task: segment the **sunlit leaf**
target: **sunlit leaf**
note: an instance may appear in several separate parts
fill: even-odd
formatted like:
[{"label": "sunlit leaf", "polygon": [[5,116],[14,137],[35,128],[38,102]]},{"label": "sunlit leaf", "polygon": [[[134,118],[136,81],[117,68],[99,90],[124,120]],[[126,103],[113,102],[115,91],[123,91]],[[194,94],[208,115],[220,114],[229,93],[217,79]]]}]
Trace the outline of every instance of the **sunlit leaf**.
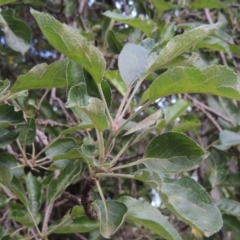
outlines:
[{"label": "sunlit leaf", "polygon": [[201,93],[217,95],[221,96],[235,99],[240,100],[240,82],[238,76],[231,69],[224,66],[209,66],[201,69],[186,67],[176,67],[172,69],[167,71],[159,76],[152,84],[149,89],[149,95],[151,100],[153,101],[161,97],[174,94],[183,93]]},{"label": "sunlit leaf", "polygon": [[97,83],[100,83],[102,80],[106,65],[103,55],[99,49],[88,43],[86,39],[82,36],[78,30],[71,27],[58,21],[49,14],[45,13],[41,13],[35,10],[31,9],[32,14],[36,20],[41,30],[47,39],[53,47],[68,57],[76,62],[89,72]]},{"label": "sunlit leaf", "polygon": [[66,75],[67,77],[67,69],[69,61],[66,57],[65,59],[57,61],[51,64],[47,65],[46,63],[42,63],[37,65],[31,69],[28,73],[19,76],[16,82],[11,89],[11,92],[14,93],[18,92],[22,90],[36,89],[47,88],[47,89],[56,87],[57,88],[67,87]]}]

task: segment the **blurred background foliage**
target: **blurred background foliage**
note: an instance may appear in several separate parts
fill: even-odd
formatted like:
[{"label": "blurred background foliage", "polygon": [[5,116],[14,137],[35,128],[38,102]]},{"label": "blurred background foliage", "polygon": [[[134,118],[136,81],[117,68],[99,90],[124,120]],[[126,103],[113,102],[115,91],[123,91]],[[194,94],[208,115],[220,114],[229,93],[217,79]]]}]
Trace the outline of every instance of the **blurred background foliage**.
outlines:
[{"label": "blurred background foliage", "polygon": [[[30,8],[49,13],[61,22],[78,29],[85,37],[102,51],[107,63],[107,72],[105,76],[112,88],[112,102],[111,111],[116,112],[125,90],[117,71],[117,57],[126,42],[138,43],[146,37],[153,38],[156,42],[160,41],[164,44],[173,37],[195,26],[202,24],[221,22],[221,26],[213,35],[200,42],[194,49],[202,58],[194,64],[199,68],[213,64],[220,64],[228,66],[240,75],[240,3],[236,0],[225,0],[221,1],[213,0],[173,0],[169,1],[159,0],[27,0],[18,1],[9,0],[0,0],[0,79],[9,79],[12,85],[20,75],[26,73],[37,64],[45,62],[49,64],[64,57],[52,47],[45,38],[30,13]],[[206,188],[224,215],[224,225],[221,231],[209,239],[239,239],[240,233],[240,134],[240,123],[239,102],[219,97],[195,94],[181,96],[175,95],[160,99],[137,118],[142,119],[161,107],[165,113],[166,121],[159,129],[177,131],[186,133],[211,154],[198,170],[189,173]],[[45,141],[49,142],[56,137],[65,129],[77,124],[73,114],[65,108],[66,97],[65,89],[53,89],[48,92],[44,90],[30,90],[28,96],[19,98],[18,103],[24,110],[26,116],[35,118],[37,125],[36,152],[40,151],[45,145]],[[130,194],[134,197],[144,199],[161,209],[164,214],[169,215],[155,192],[138,182],[121,179],[112,179],[103,184],[106,198],[112,199],[123,194]],[[145,229],[138,226],[130,226],[127,221],[111,239],[161,239]],[[0,221],[2,228],[2,233],[6,229],[20,229],[21,225],[8,217],[9,211],[6,205],[6,197],[0,189]],[[142,156],[144,148],[150,142],[150,137],[131,147],[120,159],[126,162]],[[63,197],[55,203],[51,221],[61,218],[74,203]],[[146,89],[151,83],[164,70],[160,70],[147,78],[142,85],[132,103],[132,107],[144,100]],[[184,239],[193,239],[190,228],[170,215],[170,220],[180,233]],[[48,239],[96,239],[93,231],[90,235],[86,234],[52,235]],[[89,141],[88,134],[93,134],[90,127],[88,131],[80,131],[71,133],[80,143]],[[75,195],[80,195],[80,186],[78,182],[66,189]],[[17,145],[13,144],[5,149],[11,153],[20,154]],[[47,176],[46,170],[43,169],[33,175],[43,178]],[[119,148],[115,150],[114,155],[119,151],[125,139],[118,139]],[[58,169],[59,165],[52,164],[50,169]],[[41,103],[40,100],[45,93],[47,95]],[[30,146],[25,149],[31,153]],[[186,53],[186,60],[191,55]],[[63,160],[57,164],[65,164]],[[91,97],[96,93],[92,92]]]}]

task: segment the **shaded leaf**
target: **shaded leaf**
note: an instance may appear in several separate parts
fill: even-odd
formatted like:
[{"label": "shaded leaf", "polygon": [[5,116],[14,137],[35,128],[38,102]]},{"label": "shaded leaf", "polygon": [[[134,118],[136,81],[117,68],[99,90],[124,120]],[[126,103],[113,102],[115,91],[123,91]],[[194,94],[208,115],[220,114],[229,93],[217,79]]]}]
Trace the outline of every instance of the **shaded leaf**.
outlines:
[{"label": "shaded leaf", "polygon": [[87,93],[86,85],[85,83],[81,83],[78,85],[74,86],[69,90],[67,104],[66,102],[66,107],[71,108],[76,108],[82,110],[92,121],[95,126],[101,131],[108,128],[108,121],[105,112],[105,106],[103,102],[99,99],[94,97],[89,97]]},{"label": "shaded leaf", "polygon": [[122,43],[120,43],[116,37],[115,33],[111,30],[109,31],[108,32],[107,37],[108,45],[112,52],[113,51],[115,54],[119,54],[121,51],[123,47]]},{"label": "shaded leaf", "polygon": [[213,150],[211,153],[208,158],[208,162],[210,166],[210,171],[209,180],[213,188],[216,186],[220,185],[224,182],[227,177],[229,170],[229,169],[227,165],[227,161],[225,157],[219,151]]},{"label": "shaded leaf", "polygon": [[29,209],[34,215],[39,211],[41,204],[41,185],[37,178],[33,176],[31,172],[27,174],[26,179],[26,186],[28,194],[28,201]]},{"label": "shaded leaf", "polygon": [[14,93],[18,92],[22,90],[37,89],[47,88],[48,89],[55,88],[59,88],[66,87],[67,85],[66,77],[67,75],[67,69],[69,61],[66,57],[65,59],[57,61],[51,64],[47,65],[46,63],[42,63],[35,66],[27,73],[23,75],[20,75],[15,83],[11,88],[11,92]]},{"label": "shaded leaf", "polygon": [[74,139],[70,138],[62,138],[57,140],[47,147],[45,151],[46,156],[50,159],[52,159],[56,156],[62,155],[69,152],[71,150],[77,147],[77,144],[76,144]]},{"label": "shaded leaf", "polygon": [[225,41],[220,39],[216,37],[209,37],[205,39],[200,42],[195,46],[198,48],[206,48],[211,49],[215,51],[221,51],[225,53],[229,53],[230,51],[229,45]]},{"label": "shaded leaf", "polygon": [[221,200],[217,202],[217,205],[220,210],[225,214],[231,215],[239,218],[240,216],[240,203],[234,200],[228,199],[221,199]]},{"label": "shaded leaf", "polygon": [[74,178],[79,174],[80,170],[80,165],[78,164],[73,164],[66,166],[61,172],[59,176],[55,179],[54,177],[49,184],[47,191],[47,200],[48,204],[53,203],[64,191],[67,187],[69,185],[70,185]]},{"label": "shaded leaf", "polygon": [[221,215],[218,209],[214,204],[207,193],[204,188],[191,178],[186,176],[176,180],[171,179],[167,178],[162,178],[158,173],[154,172],[150,173],[149,171],[145,170],[141,170],[133,176],[137,179],[147,183],[157,191],[160,195],[161,199],[167,208],[177,216],[183,221],[188,224],[202,232],[208,237],[215,233],[219,231],[223,224]]},{"label": "shaded leaf", "polygon": [[81,232],[79,233],[89,232],[99,227],[99,223],[98,223],[97,219],[92,220],[87,217],[88,216],[82,215],[84,216],[80,216],[69,221],[64,224],[59,225],[59,226],[57,229],[56,227],[60,222],[61,221],[54,222],[54,223],[50,225],[49,230],[54,229],[53,233],[61,234],[66,233],[76,233]]},{"label": "shaded leaf", "polygon": [[[149,95],[151,100],[153,101],[161,97],[174,94],[183,93],[201,93],[217,95],[221,96],[235,99],[240,100],[240,84],[238,76],[230,69],[224,66],[210,66],[201,69],[186,67],[176,67],[172,69],[167,71],[158,77],[152,84],[149,88]],[[226,83],[226,78],[228,80]]]},{"label": "shaded leaf", "polygon": [[154,232],[165,239],[170,240],[180,240],[182,239],[175,228],[168,221],[166,217],[162,215],[160,211],[146,202],[137,200],[131,197],[124,196],[118,199],[118,200],[123,203],[127,206],[128,210],[126,218],[143,226]]},{"label": "shaded leaf", "polygon": [[4,166],[8,168],[16,178],[19,178],[23,176],[24,174],[23,168],[19,167],[16,166],[20,166],[17,161],[15,157],[16,156],[14,156],[10,154],[6,153],[2,152],[4,153],[0,153],[0,160],[1,158],[0,164],[0,168]]},{"label": "shaded leaf", "polygon": [[24,119],[23,112],[21,111],[16,112],[14,109],[14,106],[6,105],[6,104],[4,105],[0,105],[0,127],[6,127],[11,125],[15,125],[21,123],[25,121]]},{"label": "shaded leaf", "polygon": [[101,51],[92,45],[89,44],[86,39],[82,36],[78,30],[66,25],[67,24],[62,24],[54,18],[49,14],[45,13],[41,13],[35,10],[31,9],[32,14],[36,20],[41,30],[51,45],[56,49],[68,57],[76,62],[89,72],[93,78],[97,82],[95,83],[100,83],[102,80],[106,65],[105,60]]},{"label": "shaded leaf", "polygon": [[2,96],[4,92],[8,89],[10,85],[10,81],[7,79],[3,81],[1,79],[0,82],[0,96]]},{"label": "shaded leaf", "polygon": [[183,114],[187,109],[190,105],[190,102],[187,101],[182,99],[178,99],[174,104],[167,107],[165,112],[164,117],[159,123],[156,128],[159,130],[163,129],[165,127],[172,122],[177,118]]},{"label": "shaded leaf", "polygon": [[95,203],[99,221],[100,221],[100,231],[103,237],[108,238],[114,233],[117,231],[117,230],[122,224],[126,215],[127,211],[127,207],[122,203],[118,201],[106,201],[106,210],[103,203],[103,202],[99,200],[96,200]]},{"label": "shaded leaf", "polygon": [[7,188],[11,190],[16,197],[21,201],[26,208],[27,208],[28,204],[27,197],[25,193],[25,190],[22,184],[12,173],[6,166],[2,166],[0,169],[0,182],[2,182]]},{"label": "shaded leaf", "polygon": [[95,126],[91,123],[86,122],[82,122],[76,126],[72,127],[69,128],[61,132],[61,135],[64,135],[74,133],[78,131],[78,130],[89,129],[93,128]]},{"label": "shaded leaf", "polygon": [[25,146],[26,145],[30,145],[34,142],[36,134],[36,126],[35,119],[33,118],[27,118],[27,124],[25,125],[19,125],[17,129],[19,130],[19,140],[21,144]]},{"label": "shaded leaf", "polygon": [[189,115],[181,116],[181,121],[177,125],[172,128],[172,131],[177,132],[185,132],[190,130],[194,130],[193,131],[202,124],[198,117],[192,114],[187,114]]},{"label": "shaded leaf", "polygon": [[197,168],[207,156],[209,154],[202,150],[200,146],[199,146],[191,139],[187,136],[183,134],[174,132],[168,132],[160,135],[154,138],[147,147],[144,154],[143,159],[143,163],[148,169],[156,171],[163,173],[168,174],[178,173],[182,171],[188,171]]},{"label": "shaded leaf", "polygon": [[[9,219],[11,219],[20,223],[24,226],[29,227],[33,227],[35,226],[33,221],[30,215],[27,211],[28,210],[22,209],[20,210],[15,210],[11,211],[9,215]],[[40,222],[41,218],[39,214],[34,216],[34,219],[37,224]]]},{"label": "shaded leaf", "polygon": [[18,131],[14,130],[10,131],[6,129],[2,128],[0,128],[0,147],[2,147],[6,146],[15,140],[16,140],[19,134]]},{"label": "shaded leaf", "polygon": [[121,76],[118,71],[113,71],[109,70],[105,72],[105,76],[118,91],[118,92],[122,94],[123,97],[126,92],[127,90],[127,87],[125,83],[121,77]]}]

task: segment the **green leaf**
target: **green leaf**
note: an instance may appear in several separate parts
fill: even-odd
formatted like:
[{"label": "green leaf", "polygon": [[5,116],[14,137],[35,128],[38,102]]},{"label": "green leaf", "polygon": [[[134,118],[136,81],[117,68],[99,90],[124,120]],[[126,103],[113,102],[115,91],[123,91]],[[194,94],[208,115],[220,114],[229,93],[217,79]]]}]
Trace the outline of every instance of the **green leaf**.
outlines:
[{"label": "green leaf", "polygon": [[220,210],[225,214],[231,215],[239,218],[240,216],[240,203],[234,200],[228,199],[221,199],[221,200],[217,202],[217,205]]},{"label": "green leaf", "polygon": [[117,90],[118,92],[122,94],[122,96],[124,96],[127,90],[127,87],[125,83],[121,77],[121,76],[118,71],[109,70],[105,72],[105,79],[106,77]]},{"label": "green leaf", "polygon": [[8,89],[10,85],[10,81],[7,79],[3,81],[1,79],[0,82],[0,96],[2,96],[4,92]]},{"label": "green leaf", "polygon": [[147,70],[148,68],[148,57],[149,51],[141,45],[137,45],[133,43],[127,43],[123,48],[120,54],[119,53],[118,63],[120,74],[127,86],[129,86],[135,81],[141,77]]},{"label": "green leaf", "polygon": [[220,39],[216,37],[209,37],[199,42],[196,46],[196,48],[203,48],[212,49],[214,51],[221,51],[225,53],[229,53],[230,51],[229,44],[225,42],[226,41]]},{"label": "green leaf", "polygon": [[[25,209],[20,209],[22,210],[15,210],[11,211],[9,215],[9,219],[11,219],[20,223],[24,226],[29,227],[27,228],[34,227],[34,223],[31,216],[30,215]],[[39,214],[34,216],[34,219],[37,224],[40,222],[41,218]]]},{"label": "green leaf", "polygon": [[9,168],[5,166],[1,166],[0,171],[0,182],[1,182],[6,186],[8,186],[11,181],[13,177],[13,175]]},{"label": "green leaf", "polygon": [[182,66],[184,67],[191,66],[196,62],[200,60],[201,59],[198,53],[193,52],[191,55],[181,55],[177,57],[172,60],[161,66],[160,65],[160,69],[173,68],[173,67]]},{"label": "green leaf", "polygon": [[173,9],[176,7],[171,3],[167,1],[161,0],[151,0],[151,1],[154,5],[155,9],[156,7],[157,12],[161,13],[168,10]]},{"label": "green leaf", "polygon": [[189,115],[181,116],[180,124],[179,122],[176,126],[175,125],[172,129],[172,131],[177,132],[185,132],[190,130],[194,130],[193,131],[202,124],[198,117],[193,114],[187,114]]},{"label": "green leaf", "polygon": [[29,72],[24,75],[20,75],[17,80],[16,82],[11,89],[11,92],[14,93],[21,91],[21,90],[38,89],[46,88],[46,89],[67,87],[65,86],[67,86],[66,76],[67,78],[67,68],[69,63],[69,59],[65,58],[65,59],[57,61],[53,63],[48,65],[45,63],[39,64],[33,67]]},{"label": "green leaf", "polygon": [[39,210],[41,206],[41,185],[37,178],[33,176],[31,172],[27,174],[26,179],[26,186],[28,194],[28,201],[29,209],[35,216]]},{"label": "green leaf", "polygon": [[16,0],[1,0],[0,5],[0,6],[8,4],[14,2],[18,1]]},{"label": "green leaf", "polygon": [[152,206],[148,203],[144,201],[140,201],[130,197],[124,196],[120,198],[119,197],[118,201],[122,202],[127,206],[128,210],[126,218],[143,226],[157,234],[165,239],[170,240],[180,240],[182,239],[175,228],[170,224],[165,216],[163,216],[159,210]]},{"label": "green leaf", "polygon": [[210,171],[209,180],[213,188],[216,186],[220,185],[224,182],[227,177],[229,170],[227,165],[227,161],[226,159],[221,152],[214,150],[210,152],[211,153],[208,158],[208,162],[210,166]]},{"label": "green leaf", "polygon": [[15,51],[21,52],[23,56],[28,50],[30,46],[32,31],[31,33],[31,28],[23,21],[15,17],[15,11],[12,9],[6,9],[8,10],[3,10],[0,14],[0,25],[5,33],[6,41],[9,47],[13,49]]},{"label": "green leaf", "polygon": [[[233,98],[240,101],[240,88],[239,79],[237,75],[230,69],[224,66],[210,66],[201,69],[186,67],[176,67],[172,69],[167,71],[159,76],[152,84],[149,88],[149,96],[152,101],[164,96],[181,93],[201,93],[217,95],[230,98]],[[226,78],[229,80],[226,82]]]},{"label": "green leaf", "polygon": [[72,164],[67,166],[61,171],[61,172],[59,176],[55,179],[55,178],[52,179],[48,187],[47,192],[47,200],[48,204],[53,203],[64,191],[67,187],[69,185],[70,185],[74,178],[79,174],[80,170],[80,165],[78,164]]},{"label": "green leaf", "polygon": [[157,120],[159,120],[159,118],[163,116],[162,111],[160,108],[159,110],[158,110],[152,114],[141,121],[139,122],[128,130],[124,135],[127,135],[140,130],[147,128],[152,125],[156,123]]},{"label": "green leaf", "polygon": [[148,71],[149,73],[158,69],[163,65],[164,65],[183,53],[185,52],[192,47],[193,47],[199,42],[203,39],[208,36],[213,32],[219,27],[219,24],[213,24],[209,25],[202,25],[200,26],[184,32],[184,34],[176,36],[170,40],[162,50],[155,60],[154,62],[151,66]]},{"label": "green leaf", "polygon": [[69,152],[71,150],[77,147],[77,144],[76,144],[74,139],[70,138],[62,138],[57,140],[47,147],[45,151],[46,156],[50,159],[52,159],[56,156],[62,155]]},{"label": "green leaf", "polygon": [[87,93],[86,84],[82,82],[79,85],[71,87],[68,94],[68,101],[67,99],[66,107],[71,108],[76,108],[81,110],[91,119],[93,123],[100,131],[104,130],[108,128],[108,121],[105,112],[105,106],[103,102],[99,99],[94,97],[89,97]]},{"label": "green leaf", "polygon": [[28,204],[27,197],[25,191],[25,190],[22,183],[14,176],[13,177],[9,185],[10,189],[14,194],[23,204],[27,209]]},{"label": "green leaf", "polygon": [[[112,107],[111,106],[112,100],[112,93],[110,85],[105,81],[103,81],[105,80],[101,81],[101,87],[104,94],[104,97],[106,101],[108,108]],[[100,95],[99,98],[101,99]]]},{"label": "green leaf", "polygon": [[[49,226],[49,230],[53,229],[54,228],[53,234],[54,233],[60,234],[67,233],[76,233],[81,232],[79,233],[89,232],[99,227],[99,223],[98,223],[97,219],[92,220],[87,217],[88,216],[83,215],[69,221],[64,224],[60,225],[58,224],[61,222],[59,221],[55,222]],[[55,228],[58,225],[59,225],[60,226],[58,228]]]},{"label": "green leaf", "polygon": [[227,117],[231,120],[231,125],[236,126],[240,123],[240,114],[238,108],[233,102],[231,99],[230,99],[219,97],[217,99],[210,95],[209,94],[207,101],[208,99],[208,104],[211,108]]},{"label": "green leaf", "polygon": [[93,46],[88,43],[84,37],[80,34],[79,30],[73,28],[64,24],[62,24],[50,15],[46,13],[41,13],[35,10],[31,9],[32,14],[36,20],[41,30],[51,45],[56,49],[68,57],[76,62],[89,72],[97,84],[101,82],[103,77],[106,65],[104,57],[100,50]]},{"label": "green leaf", "polygon": [[219,135],[220,141],[223,146],[224,150],[226,150],[233,146],[235,146],[240,145],[240,134],[238,134],[234,132],[228,130],[224,130],[219,133]]},{"label": "green leaf", "polygon": [[163,129],[165,127],[172,122],[177,118],[183,114],[187,109],[190,105],[190,102],[187,101],[182,99],[178,99],[174,104],[167,107],[164,115],[165,115],[164,117],[159,123],[156,128],[159,130]]},{"label": "green leaf", "polygon": [[1,154],[0,152],[0,160],[1,158],[0,164],[0,168],[4,166],[10,169],[10,170],[15,177],[18,178],[22,177],[24,174],[23,169],[18,166],[20,166],[17,161],[15,157],[15,156],[12,155],[7,153],[2,152]]},{"label": "green leaf", "polygon": [[[239,225],[240,227],[240,222],[238,218],[228,215],[223,215],[224,224],[223,229],[224,231],[233,232],[236,237],[231,239],[235,239],[237,240],[239,235],[240,235],[240,230]],[[234,237],[233,234],[232,237]]]},{"label": "green leaf", "polygon": [[191,8],[193,9],[197,9],[212,8],[219,9],[224,8],[223,2],[222,4],[220,1],[214,0],[197,0],[193,2],[192,1]]},{"label": "green leaf", "polygon": [[20,143],[24,146],[26,145],[30,145],[34,142],[36,134],[36,126],[35,119],[33,118],[27,118],[27,124],[23,125],[19,125],[17,129],[19,130],[19,139]]},{"label": "green leaf", "polygon": [[16,197],[21,201],[26,208],[27,208],[28,204],[27,197],[25,193],[25,190],[22,184],[12,173],[6,166],[1,166],[0,171],[0,182],[2,182],[7,188],[11,190]]},{"label": "green leaf", "polygon": [[167,178],[162,178],[158,173],[154,172],[150,173],[149,171],[145,170],[141,170],[133,176],[139,180],[147,183],[157,191],[160,195],[161,199],[167,208],[177,216],[184,222],[204,233],[204,235],[208,237],[215,233],[219,231],[222,226],[222,218],[220,213],[218,209],[214,204],[205,189],[194,180],[192,178],[185,176],[181,178],[176,180]]},{"label": "green leaf", "polygon": [[100,231],[103,237],[108,238],[114,233],[117,231],[117,230],[122,224],[126,215],[127,211],[127,207],[122,203],[118,201],[106,201],[106,210],[103,203],[103,202],[99,200],[96,200],[95,203],[99,221],[100,221]]},{"label": "green leaf", "polygon": [[72,127],[71,127],[67,129],[62,132],[61,133],[62,136],[68,134],[75,133],[80,130],[89,129],[93,128],[94,126],[93,124],[86,122],[82,122],[76,126]]},{"label": "green leaf", "polygon": [[169,174],[178,173],[182,171],[188,171],[197,168],[207,156],[209,154],[202,150],[200,146],[199,146],[191,139],[187,136],[183,134],[174,132],[168,132],[160,135],[154,138],[147,147],[142,160],[144,165],[149,169],[157,171],[162,173]]},{"label": "green leaf", "polygon": [[116,37],[115,33],[113,33],[115,32],[111,30],[109,31],[108,32],[107,37],[108,45],[111,50],[112,51],[116,54],[119,54],[121,51],[123,47],[122,43],[120,43]]},{"label": "green leaf", "polygon": [[116,13],[116,12],[107,11],[103,13],[106,16],[117,21],[127,24],[142,31],[143,32],[149,37],[154,30],[156,29],[156,25],[152,20],[144,18],[145,17],[139,18],[133,18],[132,16],[128,16]]},{"label": "green leaf", "polygon": [[14,107],[9,105],[0,105],[0,127],[6,127],[11,125],[15,125],[21,123],[25,121],[24,119],[23,112],[21,111],[16,112],[14,109]]},{"label": "green leaf", "polygon": [[53,161],[57,160],[66,159],[77,159],[82,158],[83,155],[81,153],[79,149],[75,148],[73,149],[72,149],[68,152],[67,152],[64,154],[55,156],[54,158],[53,156]]},{"label": "green leaf", "polygon": [[17,139],[19,133],[17,132],[19,131],[14,130],[10,131],[6,129],[2,128],[0,128],[0,148],[4,147],[5,146],[6,146],[12,142]]}]

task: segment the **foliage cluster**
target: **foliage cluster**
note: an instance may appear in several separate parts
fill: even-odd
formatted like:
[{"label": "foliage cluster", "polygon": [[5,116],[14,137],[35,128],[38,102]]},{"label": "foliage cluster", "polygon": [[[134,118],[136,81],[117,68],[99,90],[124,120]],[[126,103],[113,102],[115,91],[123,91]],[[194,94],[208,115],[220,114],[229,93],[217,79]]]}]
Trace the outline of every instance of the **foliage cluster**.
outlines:
[{"label": "foliage cluster", "polygon": [[239,106],[240,96],[239,60],[240,52],[240,5],[234,1],[197,0],[193,1],[180,0],[118,1],[91,1],[1,0],[0,5],[1,46],[0,51],[0,148],[0,239],[66,239],[67,234],[71,239],[166,239],[170,240],[191,239],[237,239],[240,233],[240,206],[239,202],[240,168],[240,136],[239,132],[240,120]]}]

